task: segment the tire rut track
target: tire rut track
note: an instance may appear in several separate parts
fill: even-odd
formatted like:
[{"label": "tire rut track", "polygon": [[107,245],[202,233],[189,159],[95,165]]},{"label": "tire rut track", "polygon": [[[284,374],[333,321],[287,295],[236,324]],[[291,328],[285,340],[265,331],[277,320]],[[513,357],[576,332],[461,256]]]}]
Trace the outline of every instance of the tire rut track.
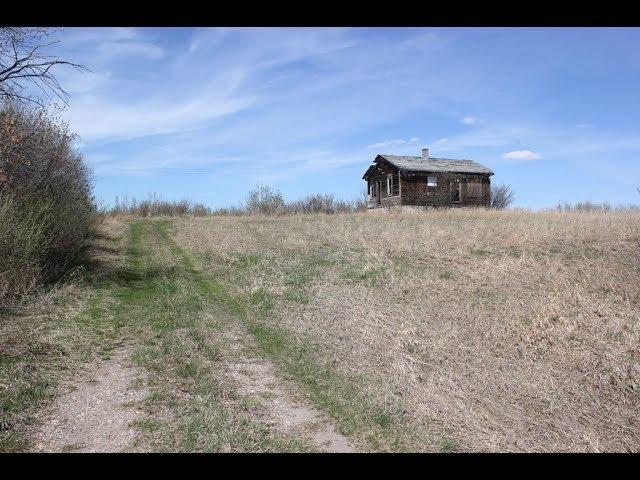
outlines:
[{"label": "tire rut track", "polygon": [[[239,393],[257,400],[261,406],[270,426],[285,434],[307,438],[317,450],[333,453],[341,453],[356,452],[355,448],[349,439],[338,431],[332,419],[293,393],[294,387],[283,380],[277,374],[277,366],[267,358],[249,353],[257,350],[257,346],[250,332],[245,328],[240,319],[229,317],[228,330],[224,334],[227,338],[231,354],[224,361],[227,372],[237,385]],[[212,286],[212,281],[207,278],[205,274],[196,268],[192,259],[167,232],[155,226],[158,236],[163,239],[180,259],[183,267],[189,271],[198,287],[206,291]]]},{"label": "tire rut track", "polygon": [[85,371],[75,381],[71,381],[67,392],[56,399],[46,413],[41,414],[38,428],[34,435],[35,439],[34,451],[43,452],[122,452],[135,450],[136,433],[131,423],[141,418],[141,412],[130,404],[143,400],[146,390],[138,385],[143,373],[129,363],[130,348],[122,343],[113,350],[108,358],[100,361]]}]

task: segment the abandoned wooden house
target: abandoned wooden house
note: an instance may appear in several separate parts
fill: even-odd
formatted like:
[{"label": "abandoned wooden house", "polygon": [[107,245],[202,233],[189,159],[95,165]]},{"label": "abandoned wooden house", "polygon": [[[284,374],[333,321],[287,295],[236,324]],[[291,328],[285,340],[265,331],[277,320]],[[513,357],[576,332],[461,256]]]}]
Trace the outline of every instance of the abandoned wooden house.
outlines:
[{"label": "abandoned wooden house", "polygon": [[418,206],[488,206],[490,201],[490,176],[494,174],[489,168],[470,160],[459,160],[429,157],[429,149],[422,149],[422,157],[378,154],[363,176],[368,184],[368,200],[369,208],[386,207],[405,205]]}]

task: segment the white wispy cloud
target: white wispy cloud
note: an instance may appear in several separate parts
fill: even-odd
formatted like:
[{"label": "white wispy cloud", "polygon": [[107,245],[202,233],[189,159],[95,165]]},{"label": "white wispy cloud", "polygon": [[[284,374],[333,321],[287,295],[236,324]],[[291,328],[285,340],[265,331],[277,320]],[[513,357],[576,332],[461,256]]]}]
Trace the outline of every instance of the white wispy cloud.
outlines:
[{"label": "white wispy cloud", "polygon": [[528,161],[535,160],[543,158],[541,155],[530,150],[516,150],[514,151],[506,152],[501,155],[502,158],[507,159],[513,160]]},{"label": "white wispy cloud", "polygon": [[476,118],[472,116],[467,116],[463,118],[462,121],[465,125],[473,125],[477,122],[477,118]]},{"label": "white wispy cloud", "polygon": [[254,103],[253,98],[235,94],[236,85],[242,79],[220,76],[211,85],[206,85],[199,90],[187,92],[174,99],[163,96],[161,92],[127,103],[106,98],[102,95],[87,93],[71,100],[71,108],[65,114],[77,133],[86,141],[96,140],[107,141],[136,138],[152,135],[174,133],[196,128],[205,123],[242,110]]},{"label": "white wispy cloud", "polygon": [[391,140],[387,140],[375,143],[367,146],[366,148],[371,149],[383,148],[396,146],[406,144],[407,142],[406,140],[402,139],[395,139]]},{"label": "white wispy cloud", "polygon": [[366,149],[375,149],[393,147],[404,145],[411,143],[416,143],[421,139],[418,137],[412,137],[408,140],[402,139],[397,139],[387,140],[375,143],[367,146]]},{"label": "white wispy cloud", "polygon": [[140,41],[112,41],[108,42],[103,42],[98,45],[96,49],[96,53],[101,56],[103,61],[106,61],[113,57],[124,57],[126,56],[138,59],[157,59],[162,58],[165,54],[164,49],[152,43]]},{"label": "white wispy cloud", "polygon": [[138,59],[158,59],[165,55],[165,50],[138,29],[119,27],[115,28],[96,28],[64,29],[63,48],[75,57],[79,56],[78,60],[85,64],[92,64],[98,66],[120,57],[132,56]]},{"label": "white wispy cloud", "polygon": [[[64,79],[72,94],[71,107],[65,116],[84,139],[106,141],[137,138],[151,135],[176,133],[202,127],[219,118],[267,103],[275,105],[293,95],[305,96],[305,89],[331,88],[332,76],[321,82],[298,82],[294,87],[277,81],[278,77],[285,82],[291,75],[280,73],[273,75],[271,71],[289,63],[309,59],[345,49],[357,43],[345,29],[240,29],[231,28],[195,30],[189,43],[175,44],[170,51],[165,51],[156,41],[159,34],[149,29],[74,29],[67,32],[64,42],[74,58],[92,68],[92,73],[67,72]],[[167,60],[152,68],[139,66],[142,61],[154,61],[165,56]]]}]

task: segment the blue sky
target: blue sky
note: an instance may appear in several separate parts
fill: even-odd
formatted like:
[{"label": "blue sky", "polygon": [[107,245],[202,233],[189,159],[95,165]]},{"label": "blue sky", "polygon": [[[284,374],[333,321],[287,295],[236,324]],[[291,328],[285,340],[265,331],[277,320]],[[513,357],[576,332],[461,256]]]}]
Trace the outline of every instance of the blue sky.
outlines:
[{"label": "blue sky", "polygon": [[238,205],[256,183],[272,184],[292,200],[308,193],[331,193],[340,198],[355,198],[365,186],[361,176],[377,153],[419,155],[420,147],[429,147],[431,156],[474,159],[497,172],[491,181],[510,184],[516,192],[518,206],[537,208],[584,200],[637,204],[640,198],[635,188],[640,182],[640,29],[597,28],[219,28],[65,28],[60,35],[62,54],[91,68],[90,74],[59,69],[58,77],[71,96],[63,115],[78,136],[77,145],[95,172],[95,197],[106,206],[124,194],[141,198],[154,191],[169,199],[187,198],[213,206]]}]

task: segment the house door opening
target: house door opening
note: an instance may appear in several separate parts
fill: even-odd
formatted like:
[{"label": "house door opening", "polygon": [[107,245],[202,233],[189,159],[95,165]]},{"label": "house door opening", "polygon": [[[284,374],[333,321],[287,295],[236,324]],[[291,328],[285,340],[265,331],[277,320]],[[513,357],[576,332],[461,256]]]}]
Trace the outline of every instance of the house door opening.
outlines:
[{"label": "house door opening", "polygon": [[457,180],[452,180],[450,183],[451,201],[454,202],[460,202],[461,200],[461,183],[459,179],[455,179]]},{"label": "house door opening", "polygon": [[380,204],[381,202],[382,180],[381,182],[380,180],[376,182],[376,194],[377,204]]}]

